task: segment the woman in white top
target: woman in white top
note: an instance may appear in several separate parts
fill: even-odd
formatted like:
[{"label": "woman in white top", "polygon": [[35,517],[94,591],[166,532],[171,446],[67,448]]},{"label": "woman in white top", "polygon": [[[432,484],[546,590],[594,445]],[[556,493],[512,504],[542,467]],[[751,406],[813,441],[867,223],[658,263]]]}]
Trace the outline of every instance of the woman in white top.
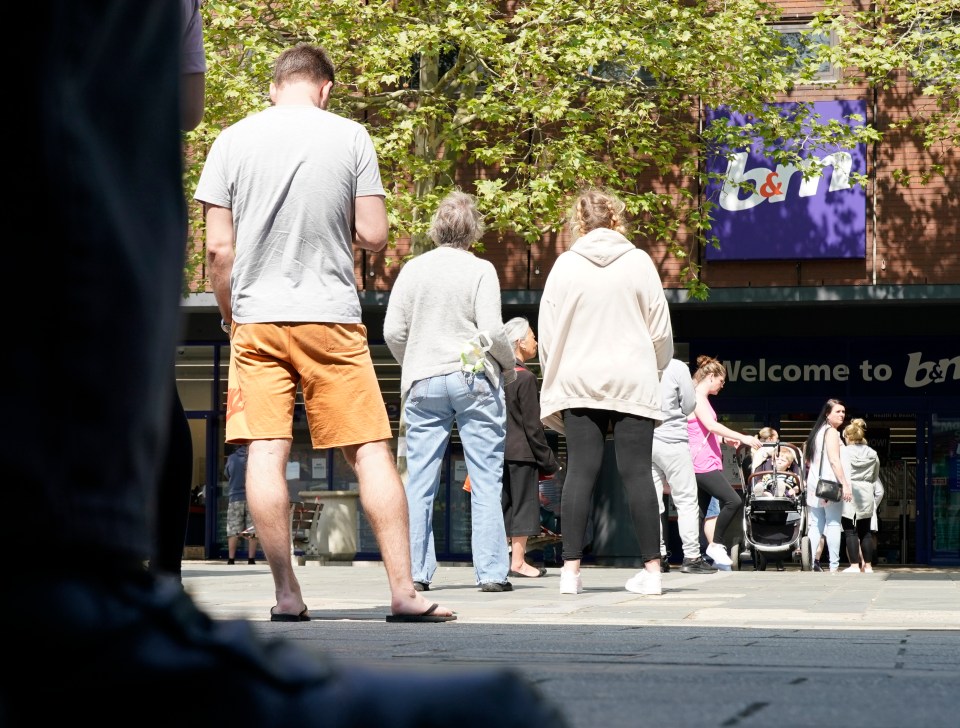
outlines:
[{"label": "woman in white top", "polygon": [[[839,431],[845,418],[845,405],[838,399],[829,399],[823,407],[806,441],[804,449],[804,458],[807,469],[806,482],[806,503],[808,507],[808,534],[811,548],[816,551],[822,532],[826,537],[831,573],[838,573],[843,502],[852,501],[852,489],[842,462],[841,450],[844,446]],[[827,501],[817,497],[815,492],[821,473],[826,478],[840,482],[842,486],[842,499],[837,502]],[[815,560],[814,569],[819,570],[819,560]]]}]

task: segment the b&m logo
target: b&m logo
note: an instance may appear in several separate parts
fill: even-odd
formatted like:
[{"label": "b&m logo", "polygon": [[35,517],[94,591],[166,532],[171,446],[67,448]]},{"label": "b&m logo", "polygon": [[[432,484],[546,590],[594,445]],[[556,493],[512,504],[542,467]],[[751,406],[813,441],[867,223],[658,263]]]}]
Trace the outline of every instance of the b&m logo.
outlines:
[{"label": "b&m logo", "polygon": [[[793,165],[777,165],[774,169],[758,166],[746,171],[748,155],[745,151],[731,155],[726,172],[726,179],[719,196],[719,207],[734,212],[749,210],[764,202],[780,203],[787,199],[788,190],[795,189],[797,198],[811,197],[818,193],[824,174],[820,174],[804,179],[802,171]],[[822,168],[833,167],[831,174],[827,192],[850,189],[850,176],[853,160],[848,152],[837,152],[818,159]],[[753,192],[741,200],[745,188],[740,185],[751,181]]]},{"label": "b&m logo", "polygon": [[[707,160],[707,170],[722,179],[710,182],[706,197],[717,204],[711,211],[713,235],[717,237],[719,249],[708,246],[705,253],[708,260],[786,260],[864,258],[866,251],[866,194],[864,188],[851,182],[853,174],[864,174],[866,169],[866,146],[861,144],[852,149],[823,149],[807,156],[808,160],[816,159],[821,172],[804,180],[802,170],[793,165],[773,165],[759,141],[751,149],[724,149]],[[863,118],[866,110],[865,100],[814,102],[813,109],[821,124],[832,120],[850,127],[855,123],[851,118]],[[706,113],[709,121],[744,127],[750,120],[725,109],[711,109]],[[791,104],[776,104],[787,108]]]},{"label": "b&m logo", "polygon": [[960,381],[960,356],[930,361],[925,360],[922,352],[914,352],[909,354],[904,380],[905,386],[909,388],[921,388],[929,385]]}]

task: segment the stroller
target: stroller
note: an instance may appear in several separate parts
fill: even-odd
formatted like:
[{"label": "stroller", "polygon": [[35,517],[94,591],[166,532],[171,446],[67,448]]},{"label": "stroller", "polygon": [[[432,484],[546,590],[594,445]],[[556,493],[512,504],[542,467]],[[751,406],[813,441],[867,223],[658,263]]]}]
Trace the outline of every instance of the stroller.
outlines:
[{"label": "stroller", "polygon": [[[753,455],[750,446],[741,445],[736,453],[744,500],[743,515],[743,547],[738,552],[738,558],[750,552],[755,570],[764,571],[769,561],[800,561],[802,570],[808,571],[812,568],[809,540],[806,534],[806,513],[801,464],[803,454],[795,445],[781,443],[764,443],[761,450],[770,454],[753,470]],[[793,464],[785,471],[778,471],[775,466],[778,457],[784,449],[793,453]]]}]

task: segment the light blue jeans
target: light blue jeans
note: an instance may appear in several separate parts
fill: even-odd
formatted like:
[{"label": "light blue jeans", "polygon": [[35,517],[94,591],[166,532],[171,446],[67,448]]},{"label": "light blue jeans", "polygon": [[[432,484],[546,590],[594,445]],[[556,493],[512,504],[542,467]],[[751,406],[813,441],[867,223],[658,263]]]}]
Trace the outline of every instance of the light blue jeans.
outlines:
[{"label": "light blue jeans", "polygon": [[810,542],[813,560],[816,560],[816,553],[819,543],[821,533],[825,534],[829,558],[829,567],[832,572],[839,568],[839,554],[842,529],[841,524],[841,518],[843,507],[843,501],[838,502],[827,502],[826,506],[808,506],[808,521],[807,532]]},{"label": "light blue jeans", "polygon": [[435,546],[432,525],[434,503],[439,487],[441,465],[455,419],[463,446],[471,488],[472,555],[477,583],[506,582],[510,561],[501,503],[506,425],[505,397],[502,385],[494,388],[483,373],[473,374],[458,372],[415,381],[405,401],[407,477],[406,489],[410,518],[410,540],[413,580],[430,583],[436,570]]}]

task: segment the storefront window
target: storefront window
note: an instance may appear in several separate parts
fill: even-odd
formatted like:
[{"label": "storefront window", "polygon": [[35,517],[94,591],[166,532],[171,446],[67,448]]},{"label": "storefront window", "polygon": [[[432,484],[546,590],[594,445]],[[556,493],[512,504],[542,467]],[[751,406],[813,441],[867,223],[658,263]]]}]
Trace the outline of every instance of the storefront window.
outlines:
[{"label": "storefront window", "polygon": [[472,533],[470,499],[470,494],[462,489],[467,473],[466,464],[462,452],[454,452],[450,459],[450,489],[440,489],[449,493],[449,498],[436,499],[434,519],[444,516],[444,511],[449,510],[450,535],[448,546],[449,552],[453,554],[471,554],[471,537]]},{"label": "storefront window", "polygon": [[[847,397],[848,419],[861,416],[868,422],[867,441],[880,454],[882,478],[887,494],[880,506],[879,559],[888,563],[914,563],[919,558],[945,564],[960,563],[960,452],[960,416],[933,415],[922,462],[918,462],[921,427],[916,404],[898,406],[896,399],[871,412],[868,399]],[[187,539],[187,558],[218,558],[226,549],[224,533],[226,508],[223,486],[224,434],[229,346],[223,342],[179,346],[176,353],[177,387],[191,426],[194,452],[193,483],[194,496]],[[778,397],[735,397],[726,392],[715,401],[721,422],[734,430],[754,435],[764,426],[777,427],[782,440],[802,447],[817,415],[820,399],[814,403]],[[435,503],[434,532],[439,560],[470,559],[470,496],[461,489],[466,473],[458,431],[454,428]],[[301,396],[298,392],[288,480],[293,499],[302,491],[331,490],[359,490],[355,475],[338,449],[317,452],[312,448]],[[395,433],[399,422],[399,367],[382,343],[371,348],[387,410]],[[359,516],[358,558],[379,558],[379,549],[361,509]],[[725,470],[734,486],[740,484],[732,449],[724,448]],[[562,460],[567,458],[564,437],[549,431],[548,438]],[[926,543],[917,545],[917,519],[930,526],[920,534]],[[667,498],[671,523],[676,516]]]},{"label": "storefront window", "polygon": [[960,559],[960,418],[952,417],[939,417],[935,415],[932,420],[931,437],[931,458],[929,467],[932,489],[933,527],[933,559],[944,560],[955,563]]}]

